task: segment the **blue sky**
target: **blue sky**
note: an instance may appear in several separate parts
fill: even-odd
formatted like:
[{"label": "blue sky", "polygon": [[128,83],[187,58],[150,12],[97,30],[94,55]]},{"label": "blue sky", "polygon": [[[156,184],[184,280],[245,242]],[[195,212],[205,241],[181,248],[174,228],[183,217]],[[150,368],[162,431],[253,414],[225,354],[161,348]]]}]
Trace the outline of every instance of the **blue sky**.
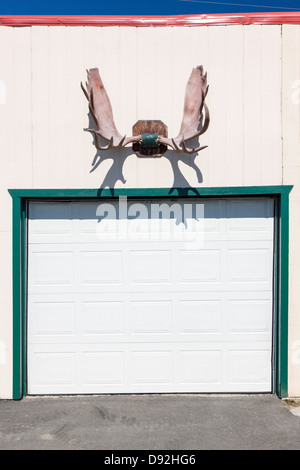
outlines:
[{"label": "blue sky", "polygon": [[198,0],[108,0],[99,0],[0,0],[0,15],[170,15],[195,14],[258,12],[300,11],[300,1],[290,0],[251,0],[216,0],[212,1]]}]

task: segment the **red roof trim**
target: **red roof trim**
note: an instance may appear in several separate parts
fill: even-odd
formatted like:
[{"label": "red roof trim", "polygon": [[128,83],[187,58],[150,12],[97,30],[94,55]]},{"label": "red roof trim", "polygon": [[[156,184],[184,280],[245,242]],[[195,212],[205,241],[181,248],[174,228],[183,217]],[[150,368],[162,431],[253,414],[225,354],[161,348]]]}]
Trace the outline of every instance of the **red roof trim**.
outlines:
[{"label": "red roof trim", "polygon": [[44,16],[30,16],[32,15],[20,16],[10,15],[0,16],[0,25],[13,26],[31,26],[35,25],[56,26],[60,25],[65,26],[133,26],[137,27],[154,26],[197,26],[237,24],[241,25],[262,24],[300,24],[300,11],[298,12],[277,12],[229,14],[212,14],[190,15],[160,16],[89,16],[85,15],[73,16],[54,16],[50,15]]}]

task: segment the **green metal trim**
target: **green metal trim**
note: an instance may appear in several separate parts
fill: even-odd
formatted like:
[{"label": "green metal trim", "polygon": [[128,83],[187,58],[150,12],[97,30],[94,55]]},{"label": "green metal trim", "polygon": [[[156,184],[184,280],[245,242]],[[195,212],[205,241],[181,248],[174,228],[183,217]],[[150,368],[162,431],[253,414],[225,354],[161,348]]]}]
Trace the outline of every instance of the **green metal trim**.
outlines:
[{"label": "green metal trim", "polygon": [[279,259],[278,274],[278,326],[277,330],[278,334],[278,347],[277,369],[278,373],[277,386],[277,393],[279,397],[284,398],[288,396],[288,307],[289,295],[288,297],[289,279],[289,198],[288,194],[282,194],[280,201],[279,232],[279,251],[278,255]]},{"label": "green metal trim", "polygon": [[105,188],[95,189],[10,189],[9,192],[12,197],[20,197],[29,199],[40,198],[80,198],[117,197],[121,196],[136,197],[178,197],[213,196],[217,197],[222,196],[238,196],[245,195],[249,196],[268,195],[276,195],[289,194],[293,186],[244,186],[240,187],[225,187],[195,188],[191,187],[185,188],[125,188],[109,189]]},{"label": "green metal trim", "polygon": [[294,186],[260,186],[244,187],[180,188],[157,188],[151,189],[147,188],[111,189],[10,189],[9,192],[12,197],[13,205],[13,350],[13,399],[21,399],[25,392],[26,372],[25,362],[26,344],[25,318],[26,310],[26,245],[25,240],[26,236],[25,225],[26,217],[25,213],[26,201],[33,199],[74,199],[107,198],[125,196],[134,198],[155,197],[162,197],[194,197],[267,196],[276,196],[279,204],[278,257],[278,275],[276,280],[277,298],[277,351],[275,361],[275,392],[281,398],[288,397],[288,290],[289,256],[289,194]]},{"label": "green metal trim", "polygon": [[278,376],[279,378],[278,369],[278,349],[279,345],[278,336],[278,327],[279,305],[278,299],[279,295],[279,284],[278,280],[279,276],[279,251],[280,246],[279,241],[280,240],[279,233],[280,204],[279,197],[276,197],[274,201],[274,251],[273,262],[274,266],[273,283],[273,327],[272,334],[273,332],[272,355],[272,390],[278,394],[278,388],[277,384],[279,383]]}]

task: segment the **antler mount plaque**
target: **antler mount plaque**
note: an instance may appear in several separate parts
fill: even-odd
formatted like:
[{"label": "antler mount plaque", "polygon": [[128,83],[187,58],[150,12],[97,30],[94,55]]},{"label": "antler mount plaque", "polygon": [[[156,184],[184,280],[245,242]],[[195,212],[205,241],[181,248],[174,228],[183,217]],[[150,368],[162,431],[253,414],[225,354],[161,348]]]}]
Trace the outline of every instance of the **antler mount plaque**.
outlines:
[{"label": "antler mount plaque", "polygon": [[[87,79],[86,88],[81,84],[82,89],[89,103],[89,110],[99,129],[85,129],[94,135],[95,145],[98,150],[120,149],[132,143],[133,149],[138,156],[161,156],[166,151],[168,146],[178,153],[182,153],[191,154],[202,150],[208,146],[199,146],[195,148],[187,147],[186,142],[202,135],[208,129],[210,120],[209,111],[205,99],[208,91],[207,78],[207,73],[203,74],[203,66],[199,66],[193,69],[187,84],[185,94],[183,114],[179,134],[173,138],[168,138],[167,133],[167,126],[160,121],[139,121],[133,126],[132,133],[133,135],[129,137],[123,136],[119,133],[115,124],[111,105],[110,101],[97,68],[94,68],[87,71]],[[98,136],[109,142],[106,146],[100,146],[98,140]]]}]

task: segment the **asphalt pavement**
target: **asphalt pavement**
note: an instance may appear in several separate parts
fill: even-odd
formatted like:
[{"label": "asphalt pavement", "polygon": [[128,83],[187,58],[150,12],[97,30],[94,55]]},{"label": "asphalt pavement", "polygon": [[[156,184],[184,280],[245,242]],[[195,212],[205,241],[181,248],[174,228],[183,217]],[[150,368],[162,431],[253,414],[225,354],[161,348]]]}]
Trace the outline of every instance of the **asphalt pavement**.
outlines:
[{"label": "asphalt pavement", "polygon": [[217,450],[300,450],[300,400],[282,400],[271,394],[261,395],[111,395],[91,396],[27,397],[19,401],[7,400],[0,400],[0,450],[106,450],[108,456],[114,455],[109,451],[141,450],[152,451]]}]

